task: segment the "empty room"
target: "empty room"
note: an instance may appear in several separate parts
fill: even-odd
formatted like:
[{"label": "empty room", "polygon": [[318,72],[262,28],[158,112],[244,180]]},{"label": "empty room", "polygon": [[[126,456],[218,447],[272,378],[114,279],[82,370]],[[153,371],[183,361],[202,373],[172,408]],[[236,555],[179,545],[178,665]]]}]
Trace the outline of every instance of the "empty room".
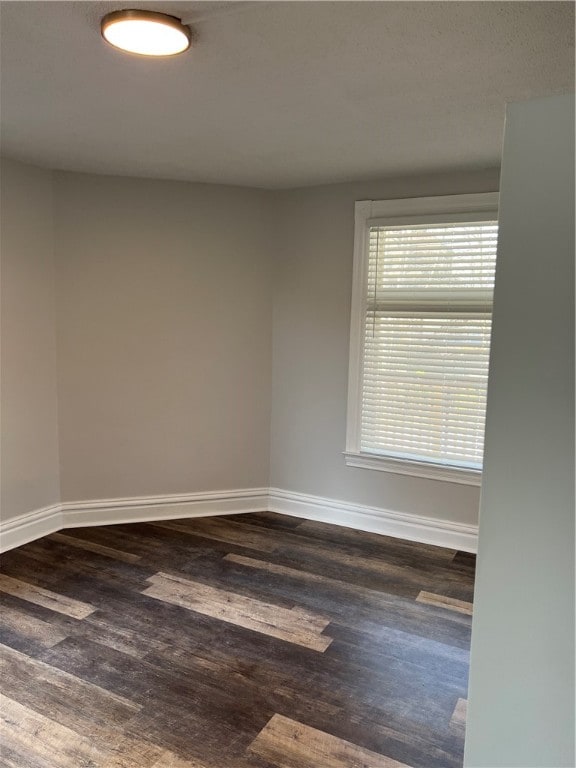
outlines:
[{"label": "empty room", "polygon": [[574,80],[574,2],[406,1],[107,2],[0,0],[1,264],[0,768],[574,768]]}]

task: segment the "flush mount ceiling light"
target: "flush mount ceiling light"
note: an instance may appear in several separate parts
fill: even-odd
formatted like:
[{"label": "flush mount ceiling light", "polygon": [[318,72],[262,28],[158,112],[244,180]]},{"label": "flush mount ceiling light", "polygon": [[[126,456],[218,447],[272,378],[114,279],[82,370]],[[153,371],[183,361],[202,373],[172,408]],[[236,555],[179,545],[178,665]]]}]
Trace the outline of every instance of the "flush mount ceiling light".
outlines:
[{"label": "flush mount ceiling light", "polygon": [[120,10],[108,14],[101,19],[101,34],[106,41],[113,46],[127,52],[150,56],[171,56],[184,52],[190,47],[191,37],[190,28],[182,23],[180,19],[163,13],[135,10]]}]

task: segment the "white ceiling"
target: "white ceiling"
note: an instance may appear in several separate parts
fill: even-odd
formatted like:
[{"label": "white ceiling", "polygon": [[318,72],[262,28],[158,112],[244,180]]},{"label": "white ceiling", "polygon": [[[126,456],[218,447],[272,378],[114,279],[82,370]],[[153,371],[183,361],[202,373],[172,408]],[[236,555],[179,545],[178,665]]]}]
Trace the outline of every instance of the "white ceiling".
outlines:
[{"label": "white ceiling", "polygon": [[[496,167],[499,163],[505,103],[574,89],[574,6],[572,2],[262,2],[231,3],[47,2],[1,1],[2,142],[4,154],[49,167],[80,171],[237,184],[276,188],[434,171]],[[170,12],[195,25],[196,43],[190,52],[174,59],[153,60],[125,55],[107,46],[99,36],[99,17],[112,10],[133,6]]]}]

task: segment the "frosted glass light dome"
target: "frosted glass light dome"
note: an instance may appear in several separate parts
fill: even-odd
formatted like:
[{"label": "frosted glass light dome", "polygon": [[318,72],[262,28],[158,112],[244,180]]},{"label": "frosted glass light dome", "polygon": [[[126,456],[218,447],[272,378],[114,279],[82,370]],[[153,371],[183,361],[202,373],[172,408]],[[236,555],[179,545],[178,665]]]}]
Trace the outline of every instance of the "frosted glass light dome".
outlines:
[{"label": "frosted glass light dome", "polygon": [[190,46],[191,37],[190,28],[182,23],[180,19],[166,14],[154,12],[134,10],[123,10],[110,13],[103,17],[101,24],[101,34],[108,43],[117,48],[128,52],[153,57],[172,56],[186,51]]}]

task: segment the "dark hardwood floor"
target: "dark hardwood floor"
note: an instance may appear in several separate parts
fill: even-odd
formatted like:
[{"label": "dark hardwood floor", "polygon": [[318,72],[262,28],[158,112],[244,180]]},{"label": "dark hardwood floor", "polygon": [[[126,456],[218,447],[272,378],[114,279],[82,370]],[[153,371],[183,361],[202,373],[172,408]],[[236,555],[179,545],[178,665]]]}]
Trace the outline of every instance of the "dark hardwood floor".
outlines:
[{"label": "dark hardwood floor", "polygon": [[225,517],[74,529],[28,544],[3,555],[0,591],[2,614],[0,689],[2,693],[1,767],[6,768],[341,768],[455,768],[462,765],[472,598],[475,559],[472,555],[298,519],[265,513]]}]

